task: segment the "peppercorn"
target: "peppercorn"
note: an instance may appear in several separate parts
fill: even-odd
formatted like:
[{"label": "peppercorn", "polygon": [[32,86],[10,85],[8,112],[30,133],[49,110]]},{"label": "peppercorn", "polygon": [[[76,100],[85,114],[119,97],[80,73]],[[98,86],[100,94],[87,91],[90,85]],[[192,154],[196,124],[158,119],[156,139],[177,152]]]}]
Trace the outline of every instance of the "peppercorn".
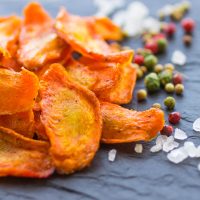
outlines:
[{"label": "peppercorn", "polygon": [[174,98],[172,97],[167,97],[166,99],[165,97],[164,104],[169,110],[170,110],[174,109],[176,102]]},{"label": "peppercorn", "polygon": [[168,93],[173,93],[174,91],[174,85],[171,83],[167,83],[165,86],[165,91]]},{"label": "peppercorn", "polygon": [[159,75],[159,79],[162,86],[165,86],[166,84],[171,82],[172,80],[172,72],[168,70],[166,70],[162,71]]},{"label": "peppercorn", "polygon": [[170,15],[171,18],[176,21],[180,21],[182,18],[184,13],[183,10],[179,7],[175,9],[174,9],[172,13]]},{"label": "peppercorn", "polygon": [[184,91],[184,85],[182,84],[177,84],[175,87],[175,92],[177,95],[181,95]]},{"label": "peppercorn", "polygon": [[192,33],[195,27],[195,21],[194,20],[190,18],[185,18],[187,19],[183,19],[181,23],[183,30],[184,28],[185,33]]},{"label": "peppercorn", "polygon": [[143,72],[139,67],[137,70],[137,79],[141,79],[143,76]]},{"label": "peppercorn", "polygon": [[149,92],[155,92],[159,90],[160,88],[160,84],[159,79],[156,73],[152,73],[148,74],[145,78],[144,82],[146,87]]},{"label": "peppercorn", "polygon": [[166,25],[165,24],[164,31],[168,37],[173,37],[176,31],[176,25],[174,23],[170,23]]},{"label": "peppercorn", "polygon": [[145,66],[141,66],[140,68],[143,72],[143,74],[146,74],[148,70],[147,69]]},{"label": "peppercorn", "polygon": [[137,91],[137,99],[138,101],[142,101],[146,100],[147,96],[147,94],[146,90],[142,89],[141,89]]},{"label": "peppercorn", "polygon": [[169,63],[168,63],[166,64],[165,64],[164,68],[165,70],[169,70],[174,71],[175,68],[173,64]]},{"label": "peppercorn", "polygon": [[175,124],[179,123],[179,122],[181,118],[181,116],[179,112],[173,112],[169,114],[168,119],[169,122],[175,125]]},{"label": "peppercorn", "polygon": [[161,131],[160,130],[161,135],[165,135],[169,137],[170,136],[172,135],[173,131],[173,127],[169,125],[165,125]]},{"label": "peppercorn", "polygon": [[137,65],[142,65],[144,62],[144,57],[142,55],[138,55],[136,54],[134,58],[134,63],[139,64]]},{"label": "peppercorn", "polygon": [[167,45],[167,40],[164,38],[159,38],[161,39],[157,39],[158,51],[160,53],[165,52],[166,49],[168,44]]},{"label": "peppercorn", "polygon": [[158,45],[156,41],[152,40],[150,41],[148,41],[145,45],[145,49],[147,49],[152,50],[150,51],[154,54],[158,53]]},{"label": "peppercorn", "polygon": [[146,34],[142,37],[142,41],[145,43],[147,43],[149,41],[151,41],[149,40],[153,37],[152,36],[151,34]]},{"label": "peppercorn", "polygon": [[192,36],[190,35],[184,35],[183,38],[183,42],[186,46],[190,46],[192,42]]},{"label": "peppercorn", "polygon": [[183,83],[183,76],[179,73],[177,73],[173,75],[172,81],[174,85],[181,84]]},{"label": "peppercorn", "polygon": [[154,67],[157,63],[158,61],[156,57],[157,56],[151,55],[149,55],[145,57],[144,61],[144,65],[147,67],[148,71],[152,71]]},{"label": "peppercorn", "polygon": [[159,64],[155,65],[154,70],[154,72],[156,72],[158,74],[163,71],[164,67],[162,66],[164,65]]},{"label": "peppercorn", "polygon": [[161,104],[157,103],[155,103],[151,106],[154,108],[156,108],[161,109]]}]

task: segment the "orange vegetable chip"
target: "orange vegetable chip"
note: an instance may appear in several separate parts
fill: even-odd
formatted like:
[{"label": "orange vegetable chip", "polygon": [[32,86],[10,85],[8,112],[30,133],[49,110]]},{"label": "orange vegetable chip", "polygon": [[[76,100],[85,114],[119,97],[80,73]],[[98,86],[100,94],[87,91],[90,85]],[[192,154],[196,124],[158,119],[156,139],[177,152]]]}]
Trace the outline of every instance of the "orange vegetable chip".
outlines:
[{"label": "orange vegetable chip", "polygon": [[79,16],[71,15],[64,9],[62,9],[59,13],[56,20],[55,27],[60,37],[64,39],[67,43],[71,45],[73,49],[82,54],[88,57],[105,61],[116,61],[116,63],[120,56],[121,59],[121,52],[113,52],[112,48],[103,40],[102,36],[95,31],[94,27],[91,27],[91,26],[87,19]]},{"label": "orange vegetable chip", "polygon": [[144,141],[148,141],[154,138],[159,131],[163,128],[164,124],[164,114],[162,110],[158,109],[152,108],[148,110],[140,112],[126,109],[118,105],[113,104],[105,102],[101,102],[101,110],[103,118],[103,128],[101,141],[105,143],[122,143],[139,141],[143,140]]},{"label": "orange vegetable chip", "polygon": [[101,130],[102,122],[99,102],[95,95],[91,91],[72,82],[71,82],[65,69],[60,64],[53,64],[41,79],[41,103],[42,113],[41,118],[42,122],[45,126],[46,132],[49,138],[51,145],[50,151],[57,170],[61,173],[68,174],[81,169],[89,165],[95,154],[99,146],[99,142],[101,135]]},{"label": "orange vegetable chip", "polygon": [[0,101],[0,115],[13,114],[20,112],[23,112],[32,109],[34,103],[34,99],[36,98],[38,91],[39,86],[39,82],[37,77],[35,74],[24,69],[23,68],[21,72],[16,72],[5,69],[0,69],[0,92],[1,96]]},{"label": "orange vegetable chip", "polygon": [[47,177],[54,172],[54,168],[52,164],[51,159],[48,152],[49,144],[45,142],[30,139],[23,136],[11,130],[6,128],[0,127],[0,176],[15,176],[22,177],[43,178]]},{"label": "orange vegetable chip", "polygon": [[90,65],[85,65],[72,59],[65,66],[68,73],[72,80],[86,87],[94,92],[101,92],[107,89],[109,89],[116,84],[117,81],[119,76],[118,64],[114,63],[103,63],[97,62],[87,63]]},{"label": "orange vegetable chip", "polygon": [[63,61],[70,48],[62,39],[58,37],[53,28],[53,21],[43,8],[37,3],[31,3],[25,8],[24,13],[25,17],[22,29],[20,36],[18,56],[19,61],[28,69],[33,70],[41,67],[44,65],[56,62]]},{"label": "orange vegetable chip", "polygon": [[25,136],[26,137],[32,138],[33,136],[33,131],[34,119],[34,115],[32,110],[29,111],[18,113],[11,115],[0,115],[0,126],[11,129]]}]

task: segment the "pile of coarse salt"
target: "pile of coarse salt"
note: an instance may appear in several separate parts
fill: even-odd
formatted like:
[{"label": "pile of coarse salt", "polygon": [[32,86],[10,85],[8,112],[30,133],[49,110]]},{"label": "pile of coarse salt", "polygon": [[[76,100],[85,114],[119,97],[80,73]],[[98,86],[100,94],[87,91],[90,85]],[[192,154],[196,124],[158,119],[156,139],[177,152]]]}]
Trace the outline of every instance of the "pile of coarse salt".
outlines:
[{"label": "pile of coarse salt", "polygon": [[175,50],[172,55],[171,59],[172,63],[179,65],[184,65],[185,64],[187,59],[185,54],[179,50]]},{"label": "pile of coarse salt", "polygon": [[[188,137],[186,133],[182,130],[176,127],[174,135],[169,137],[163,135],[159,135],[156,140],[156,144],[155,145],[151,147],[150,151],[153,152],[157,152],[161,150],[168,153],[167,156],[167,157],[169,160],[170,161],[176,164],[177,164],[183,161],[189,157],[192,158],[200,158],[200,145],[196,147],[193,142],[189,141],[185,141],[183,146],[179,147],[179,143],[174,140],[186,140]],[[193,124],[193,130],[199,132],[200,132],[200,118],[199,118],[195,120]],[[200,162],[198,165],[198,170],[200,170]]]}]

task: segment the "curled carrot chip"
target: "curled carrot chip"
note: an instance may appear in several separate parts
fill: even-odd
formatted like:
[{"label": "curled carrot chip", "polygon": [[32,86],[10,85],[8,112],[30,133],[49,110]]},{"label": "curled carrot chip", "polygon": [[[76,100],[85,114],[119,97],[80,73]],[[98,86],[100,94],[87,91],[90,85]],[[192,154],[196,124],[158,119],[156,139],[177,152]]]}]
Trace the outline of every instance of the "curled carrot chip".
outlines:
[{"label": "curled carrot chip", "polygon": [[68,174],[81,169],[89,165],[95,154],[98,148],[101,135],[101,127],[102,123],[100,110],[100,106],[98,100],[92,92],[70,81],[66,71],[60,64],[53,64],[41,79],[41,105],[42,111],[41,120],[44,125],[51,144],[50,152],[57,170],[61,173]]},{"label": "curled carrot chip", "polygon": [[0,126],[11,129],[25,136],[26,137],[32,138],[33,136],[33,131],[34,119],[34,115],[32,110],[29,111],[18,113],[11,115],[0,115]]},{"label": "curled carrot chip", "polygon": [[24,21],[20,35],[19,48],[18,55],[18,59],[27,69],[34,70],[52,62],[57,62],[62,61],[65,57],[70,48],[62,39],[58,37],[53,28],[53,21],[43,8],[37,3],[31,3],[25,8],[24,13],[25,17]]},{"label": "curled carrot chip", "polygon": [[23,136],[11,130],[6,128],[0,127],[0,176],[17,176],[22,177],[43,178],[47,177],[54,172],[54,168],[52,164],[51,159],[48,152],[49,144],[45,142],[30,139]]},{"label": "curled carrot chip", "polygon": [[20,112],[23,112],[32,109],[34,103],[34,99],[36,98],[38,91],[39,86],[39,82],[37,77],[35,74],[24,69],[23,68],[21,72],[16,72],[5,69],[0,69],[0,92],[1,96],[0,101],[0,115],[13,114]]},{"label": "curled carrot chip", "polygon": [[69,75],[72,79],[74,81],[86,87],[96,93],[97,92],[101,92],[107,89],[109,89],[114,85],[115,85],[119,76],[118,64],[114,63],[105,63],[95,62],[88,63],[88,65],[83,64],[72,59],[65,66],[66,69]]},{"label": "curled carrot chip", "polygon": [[113,52],[112,48],[104,41],[102,36],[95,31],[94,27],[91,28],[91,26],[87,19],[78,16],[72,15],[71,15],[64,9],[62,9],[59,13],[56,20],[55,27],[60,37],[64,39],[67,43],[71,45],[73,49],[82,54],[88,57],[95,59],[106,61],[110,60],[111,61],[117,61],[120,57],[121,59],[121,52]]},{"label": "curled carrot chip", "polygon": [[113,104],[105,102],[101,102],[101,110],[103,118],[103,128],[101,141],[105,143],[122,143],[139,141],[143,140],[144,141],[148,141],[154,138],[157,134],[164,126],[164,112],[159,109],[152,108],[148,110],[140,112],[126,109],[118,105]]}]

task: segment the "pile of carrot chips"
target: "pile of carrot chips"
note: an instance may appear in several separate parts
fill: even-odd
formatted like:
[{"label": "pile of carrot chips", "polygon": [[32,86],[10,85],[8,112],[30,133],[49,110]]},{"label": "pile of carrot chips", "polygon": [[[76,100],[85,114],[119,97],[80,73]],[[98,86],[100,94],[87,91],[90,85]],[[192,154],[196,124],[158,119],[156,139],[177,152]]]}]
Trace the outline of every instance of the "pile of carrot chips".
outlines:
[{"label": "pile of carrot chips", "polygon": [[0,18],[0,143],[0,176],[11,176],[41,178],[45,178],[56,172],[62,174],[69,174],[89,166],[99,148],[100,142],[109,143],[123,143],[143,140],[148,141],[154,138],[164,125],[164,115],[162,111],[156,108],[141,112],[126,109],[120,106],[131,101],[136,79],[136,69],[132,66],[133,50],[127,50],[122,51],[110,45],[108,41],[119,41],[123,39],[123,34],[120,28],[107,18],[87,17],[82,17],[71,14],[62,7],[55,20],[51,18],[41,5],[33,2],[25,7],[23,19],[17,16],[4,17]]}]

